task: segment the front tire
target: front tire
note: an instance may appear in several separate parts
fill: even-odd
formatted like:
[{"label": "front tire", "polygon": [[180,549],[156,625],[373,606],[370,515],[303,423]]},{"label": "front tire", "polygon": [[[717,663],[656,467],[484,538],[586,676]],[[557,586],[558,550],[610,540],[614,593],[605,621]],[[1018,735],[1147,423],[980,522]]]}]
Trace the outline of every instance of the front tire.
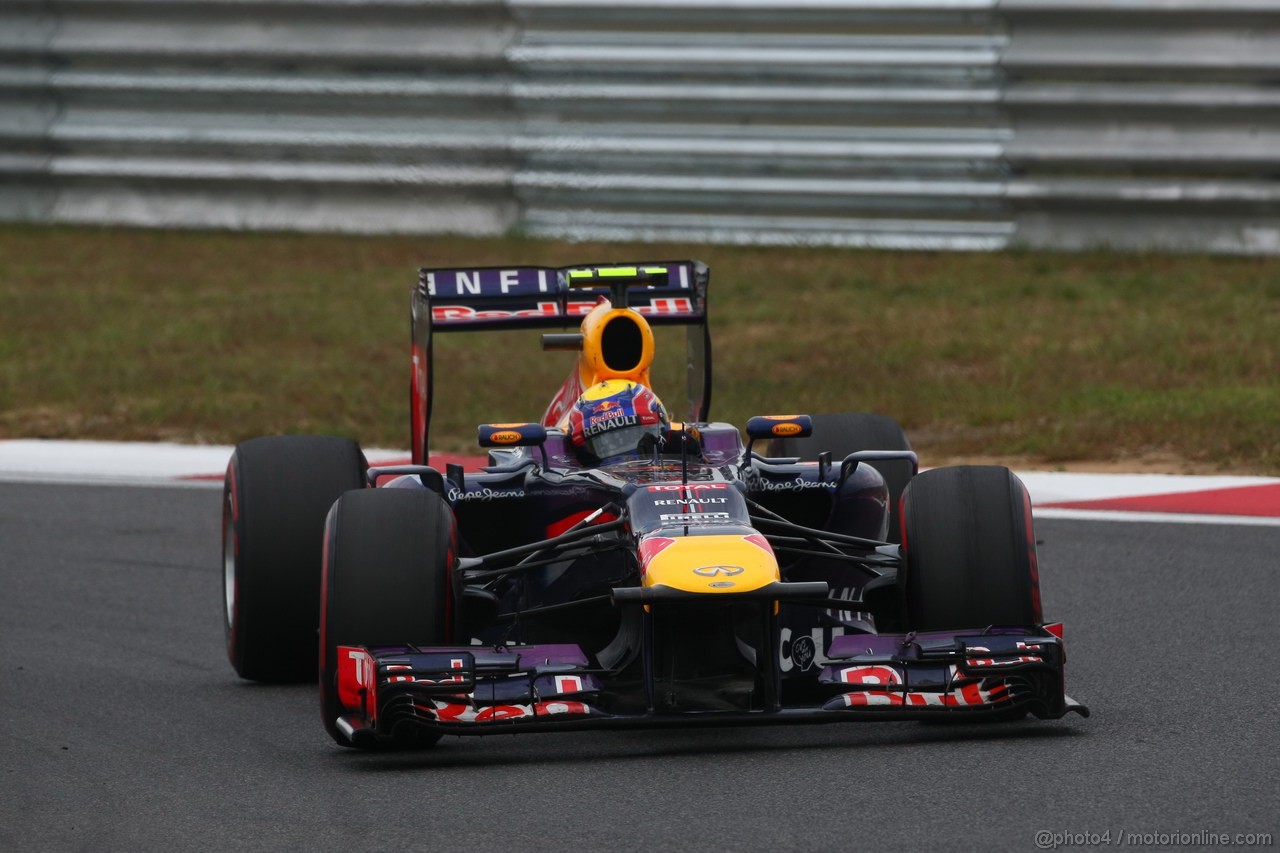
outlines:
[{"label": "front tire", "polygon": [[920,632],[983,628],[990,626],[1031,627],[1042,624],[1037,558],[1029,495],[1021,481],[1006,468],[995,466],[958,466],[931,470],[918,475],[906,489],[903,502],[903,547],[906,562],[898,574],[908,629]]},{"label": "front tire", "polygon": [[239,443],[231,456],[224,481],[223,508],[224,623],[228,658],[241,678],[270,682],[306,681],[316,677],[315,640],[319,607],[319,580],[325,515],[335,499],[345,491],[362,487],[367,464],[357,443],[346,438],[307,436],[271,436]]},{"label": "front tire", "polygon": [[[342,710],[337,695],[338,646],[444,645],[450,641],[452,614],[450,580],[457,553],[455,519],[449,506],[435,491],[400,489],[373,489],[346,493],[332,506],[326,526],[326,559],[322,574],[322,603],[320,637],[320,695],[323,724],[337,744],[353,746],[335,725]],[[430,745],[440,738],[409,730],[396,745],[409,747]]]}]

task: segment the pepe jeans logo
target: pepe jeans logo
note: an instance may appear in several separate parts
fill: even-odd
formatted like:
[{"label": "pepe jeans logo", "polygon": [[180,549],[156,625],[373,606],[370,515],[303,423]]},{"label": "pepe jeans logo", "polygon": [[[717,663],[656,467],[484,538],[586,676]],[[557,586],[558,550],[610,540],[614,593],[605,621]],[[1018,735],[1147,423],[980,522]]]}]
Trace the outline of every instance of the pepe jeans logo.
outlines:
[{"label": "pepe jeans logo", "polygon": [[716,566],[704,566],[693,569],[694,573],[706,577],[715,577],[721,574],[729,576],[735,576],[745,572],[744,568],[737,566],[718,565]]},{"label": "pepe jeans logo", "polygon": [[833,482],[807,480],[802,476],[797,476],[791,480],[771,480],[756,476],[750,480],[751,489],[762,491],[774,491],[835,490],[837,485]]},{"label": "pepe jeans logo", "polygon": [[525,496],[524,490],[520,489],[497,490],[487,487],[471,491],[452,488],[448,493],[448,499],[452,502],[487,501],[503,499],[521,498]]}]

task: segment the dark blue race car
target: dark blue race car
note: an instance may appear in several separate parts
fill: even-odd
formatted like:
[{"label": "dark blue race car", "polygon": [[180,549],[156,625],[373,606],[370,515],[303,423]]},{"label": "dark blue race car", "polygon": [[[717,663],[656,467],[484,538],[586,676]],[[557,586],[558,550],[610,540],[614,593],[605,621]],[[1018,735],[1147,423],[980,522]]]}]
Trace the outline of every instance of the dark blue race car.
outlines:
[{"label": "dark blue race car", "polygon": [[[358,747],[421,746],[442,736],[575,729],[937,718],[998,721],[1088,712],[1064,694],[1062,630],[1043,618],[1030,502],[1024,485],[1005,467],[958,466],[917,473],[917,460],[896,420],[867,413],[761,415],[738,427],[709,420],[711,344],[707,323],[708,268],[697,261],[571,266],[423,270],[412,297],[411,465],[370,469],[355,441],[331,437],[269,436],[238,445],[227,469],[223,519],[227,650],[238,674],[259,681],[319,678],[323,724],[337,743]],[[543,336],[543,348],[577,352],[572,370],[539,421],[480,425],[489,463],[479,473],[432,465],[427,451],[433,387],[433,336],[445,332],[521,327],[561,329]],[[687,408],[675,417],[653,389],[654,325],[687,326]]]}]

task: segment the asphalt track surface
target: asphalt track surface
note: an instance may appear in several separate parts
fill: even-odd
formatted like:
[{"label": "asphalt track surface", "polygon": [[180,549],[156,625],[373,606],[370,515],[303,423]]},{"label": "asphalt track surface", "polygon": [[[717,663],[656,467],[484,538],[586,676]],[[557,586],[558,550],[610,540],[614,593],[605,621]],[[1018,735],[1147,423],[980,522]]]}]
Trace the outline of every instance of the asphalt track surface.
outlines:
[{"label": "asphalt track surface", "polygon": [[1046,614],[1067,623],[1069,692],[1094,710],[1093,718],[993,726],[900,723],[448,739],[431,752],[368,755],[335,746],[321,730],[313,687],[254,685],[237,680],[224,657],[220,610],[219,491],[207,488],[76,487],[0,484],[0,637],[4,659],[0,685],[0,850],[659,850],[1036,849],[1035,832],[1271,832],[1280,831],[1280,738],[1277,528],[1046,520],[1038,526]]}]

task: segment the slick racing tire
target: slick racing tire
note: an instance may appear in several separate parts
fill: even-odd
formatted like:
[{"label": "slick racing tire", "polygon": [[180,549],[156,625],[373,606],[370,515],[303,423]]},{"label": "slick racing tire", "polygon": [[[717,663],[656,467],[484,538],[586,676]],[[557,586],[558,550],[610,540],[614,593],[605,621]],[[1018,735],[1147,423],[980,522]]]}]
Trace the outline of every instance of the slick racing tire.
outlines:
[{"label": "slick racing tire", "polygon": [[[341,711],[337,692],[338,646],[446,645],[450,640],[451,574],[457,553],[455,517],[445,500],[434,491],[401,489],[372,489],[344,493],[331,508],[325,530],[326,550],[322,576],[320,644],[320,696],[323,724],[337,744],[353,746],[335,725]],[[408,748],[432,745],[440,736],[398,731],[395,746]]]},{"label": "slick racing tire", "polygon": [[1022,482],[1006,468],[994,466],[957,466],[931,470],[918,475],[905,490],[903,536],[904,565],[899,569],[898,584],[904,604],[907,629],[919,632],[980,629],[990,626],[1033,627],[1042,623],[1036,547],[1029,496]]},{"label": "slick racing tire", "polygon": [[[832,413],[813,415],[813,430],[810,436],[802,438],[782,438],[769,448],[770,455],[786,457],[799,457],[804,461],[816,461],[822,451],[831,451],[833,464],[838,466],[849,453],[864,450],[910,450],[911,446],[901,425],[892,417],[870,413]],[[912,466],[908,461],[867,462],[880,473],[888,485],[890,514],[887,541],[898,544],[900,535],[899,503],[902,493],[912,477]]]},{"label": "slick racing tire", "polygon": [[247,679],[270,682],[314,680],[317,670],[315,643],[319,609],[319,584],[325,516],[333,502],[342,492],[362,487],[367,464],[356,442],[336,437],[278,436],[252,439],[237,445],[227,467],[223,495],[224,621],[228,656],[237,674]]}]

